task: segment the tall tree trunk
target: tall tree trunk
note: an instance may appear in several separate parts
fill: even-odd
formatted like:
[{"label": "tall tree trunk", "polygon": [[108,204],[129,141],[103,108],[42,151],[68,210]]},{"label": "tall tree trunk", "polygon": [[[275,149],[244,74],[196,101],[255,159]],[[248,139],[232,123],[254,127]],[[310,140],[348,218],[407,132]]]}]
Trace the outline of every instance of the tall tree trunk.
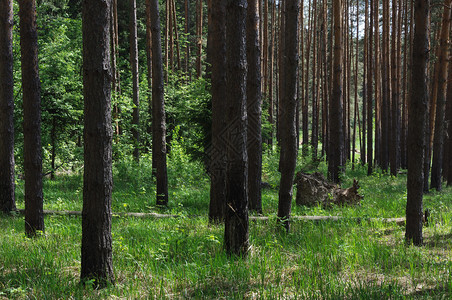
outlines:
[{"label": "tall tree trunk", "polygon": [[248,172],[247,142],[246,115],[246,11],[246,0],[226,0],[226,100],[227,104],[226,117],[227,130],[226,135],[227,155],[226,178],[226,197],[225,234],[224,240],[226,252],[231,255],[247,256],[249,248],[248,196],[247,181]]},{"label": "tall tree trunk", "polygon": [[310,89],[308,88],[309,84],[310,65],[311,45],[312,33],[311,35],[312,21],[313,17],[311,11],[312,11],[311,0],[309,0],[309,4],[308,9],[309,12],[308,17],[308,25],[306,46],[306,50],[305,54],[306,58],[302,58],[306,61],[306,68],[301,70],[301,72],[306,72],[304,77],[305,81],[305,85],[304,96],[302,100],[302,143],[303,147],[302,152],[304,157],[307,153],[309,141],[309,93]]},{"label": "tall tree trunk", "polygon": [[226,136],[226,127],[225,112],[227,108],[224,98],[226,91],[226,22],[225,24],[226,12],[225,1],[221,0],[210,8],[212,14],[211,33],[209,40],[211,44],[212,65],[211,82],[212,108],[212,142],[210,152],[210,156],[211,162],[210,167],[211,185],[210,194],[209,221],[214,223],[223,221],[226,202],[226,146],[225,142]]},{"label": "tall tree trunk", "polygon": [[[447,171],[445,176],[447,181],[448,186],[452,186],[452,160],[450,157],[452,154],[452,81],[449,81],[448,85],[447,96],[447,121],[448,127],[447,132],[448,140],[447,144],[446,142],[448,155],[444,157],[446,157],[445,163],[448,165],[445,168]],[[449,77],[452,76],[452,63],[449,63]]]},{"label": "tall tree trunk", "polygon": [[38,230],[44,232],[43,202],[42,179],[42,160],[41,137],[41,92],[40,81],[38,71],[38,49],[36,15],[36,4],[35,0],[25,0],[19,2],[20,31],[21,47],[21,63],[22,75],[24,122],[23,120],[24,143],[25,196],[25,231],[28,236],[35,236]]},{"label": "tall tree trunk", "polygon": [[[409,13],[411,16],[411,8],[408,12],[408,2],[413,3],[412,1],[405,0],[404,3],[405,8],[404,23],[404,30],[405,34],[404,43],[403,68],[403,77],[402,90],[403,94],[402,99],[402,109],[401,132],[401,142],[400,146],[401,156],[401,168],[406,170],[407,166],[407,147],[406,140],[407,136],[408,110],[408,99],[409,97],[408,80],[410,72],[408,67],[411,55],[408,54],[411,50],[411,20],[412,18],[408,19]],[[410,25],[408,25],[408,20],[410,20]]]},{"label": "tall tree trunk", "polygon": [[406,212],[406,232],[405,237],[408,242],[418,246],[422,246],[422,221],[423,213],[422,209],[423,191],[424,173],[423,169],[425,137],[427,113],[428,94],[427,89],[427,66],[429,58],[429,25],[428,21],[430,9],[430,0],[415,0],[414,13],[415,24],[413,46],[412,86],[409,110],[408,149],[410,149],[408,153],[407,199]]},{"label": "tall tree trunk", "polygon": [[[146,1],[145,6],[146,4],[146,43],[147,65],[147,87],[148,91],[152,91],[152,43],[151,20],[151,12],[150,1]],[[149,92],[148,97],[148,109],[149,119],[147,122],[147,133],[152,137],[152,122],[153,124],[152,115],[152,96]],[[147,146],[152,146],[148,144]]]},{"label": "tall tree trunk", "polygon": [[285,66],[284,70],[286,79],[284,83],[284,96],[281,100],[281,143],[280,168],[281,175],[279,195],[278,212],[278,218],[287,230],[289,230],[289,220],[291,209],[293,190],[293,184],[297,154],[297,141],[295,124],[296,118],[296,107],[297,101],[296,97],[298,64],[298,30],[299,0],[286,0],[286,20],[284,33],[285,49],[284,62]]},{"label": "tall tree trunk", "polygon": [[130,30],[130,60],[132,76],[133,90],[133,101],[132,124],[132,133],[134,141],[134,148],[133,155],[135,160],[139,162],[140,152],[140,144],[139,121],[139,81],[138,58],[137,26],[136,0],[129,0],[130,9],[129,32]]},{"label": "tall tree trunk", "polygon": [[272,13],[271,22],[272,26],[271,30],[270,55],[269,67],[270,71],[269,82],[268,115],[269,115],[268,120],[271,127],[270,131],[269,144],[271,149],[272,147],[274,132],[273,125],[274,127],[274,109],[273,111],[274,103],[274,78],[275,70],[274,72],[275,58],[275,45],[276,41],[275,37],[276,33],[276,23],[277,25],[276,16],[276,1],[274,1],[272,5]]},{"label": "tall tree trunk", "polygon": [[279,72],[278,73],[279,76],[278,81],[278,85],[279,91],[278,89],[277,112],[277,119],[276,134],[278,145],[280,145],[281,139],[281,114],[282,112],[280,108],[280,104],[283,98],[284,98],[285,90],[286,75],[285,70],[286,64],[285,66],[284,59],[286,54],[285,45],[285,34],[286,26],[285,28],[286,16],[286,0],[283,0],[279,2],[280,8],[280,25],[279,36],[278,61]]},{"label": "tall tree trunk", "polygon": [[[390,39],[389,35],[390,27],[390,15],[389,4],[390,0],[383,0],[383,23],[382,30],[383,28],[382,37],[382,64],[381,69],[382,83],[381,106],[381,133],[380,156],[380,166],[383,171],[388,171],[389,161],[389,134],[390,112],[389,108],[391,101],[391,78],[395,78],[394,73],[391,74],[391,63],[394,63],[393,58],[390,54]],[[375,38],[379,39],[378,34]],[[376,56],[380,55],[377,51]],[[394,31],[392,34],[394,40]],[[394,7],[392,9],[394,12]]]},{"label": "tall tree trunk", "polygon": [[446,93],[447,75],[449,59],[449,37],[450,29],[451,7],[450,9],[451,0],[444,0],[444,8],[440,40],[440,49],[438,77],[438,82],[437,101],[434,136],[433,152],[433,156],[431,174],[431,188],[437,189],[438,191],[442,189],[442,174],[444,146],[445,126],[445,115]]},{"label": "tall tree trunk", "polygon": [[159,13],[158,0],[148,0],[149,2],[151,13],[152,50],[152,72],[153,76],[152,81],[152,98],[153,128],[153,141],[152,150],[153,160],[153,169],[155,170],[156,182],[156,205],[168,206],[168,183],[166,157],[166,127],[164,97],[164,83],[162,57],[162,53],[160,32],[160,18]]},{"label": "tall tree trunk", "polygon": [[373,122],[374,121],[373,114],[373,73],[375,72],[374,68],[373,51],[373,30],[374,16],[373,12],[374,8],[373,2],[374,0],[370,0],[370,17],[369,15],[370,23],[368,33],[368,41],[367,64],[367,127],[367,153],[368,175],[371,175],[373,172]]},{"label": "tall tree trunk", "polygon": [[[353,128],[352,151],[352,167],[354,170],[355,163],[356,141],[356,132],[357,122],[359,124],[359,115],[358,92],[358,75],[359,53],[359,1],[356,1],[356,48],[355,55],[354,78],[354,109]],[[358,130],[359,137],[360,135]]]},{"label": "tall tree trunk", "polygon": [[369,29],[368,14],[369,16],[368,0],[365,0],[365,22],[364,37],[363,70],[362,98],[362,135],[361,154],[360,152],[361,158],[361,164],[364,166],[367,160],[366,148],[367,126],[367,111],[368,97],[367,99],[368,94],[367,90],[368,84],[368,63],[369,59],[368,50],[369,42],[368,44],[369,33]]},{"label": "tall tree trunk", "polygon": [[333,63],[334,67],[333,80],[333,91],[331,100],[329,106],[330,128],[328,154],[329,158],[328,163],[328,175],[329,179],[336,183],[339,183],[341,170],[343,166],[343,161],[342,161],[344,149],[343,113],[342,100],[343,95],[342,84],[343,69],[341,60],[343,55],[342,20],[342,0],[333,1],[334,34],[334,46]]},{"label": "tall tree trunk", "polygon": [[392,0],[392,30],[391,53],[391,80],[392,102],[389,103],[391,107],[390,121],[391,125],[391,130],[388,132],[390,141],[388,151],[391,149],[389,157],[390,159],[390,169],[391,175],[396,176],[399,168],[400,146],[400,99],[399,101],[400,93],[400,76],[399,71],[400,67],[399,63],[398,42],[401,38],[398,32],[399,17],[398,12],[400,4],[397,4],[398,0]]},{"label": "tall tree trunk", "polygon": [[117,8],[117,0],[112,0],[111,7],[111,49],[112,81],[112,93],[113,111],[113,115],[115,126],[116,141],[119,141],[119,136],[121,131],[119,122],[120,116],[120,109],[118,104],[119,94],[119,71],[117,65],[117,59],[119,55],[119,46],[118,31]]},{"label": "tall tree trunk", "polygon": [[261,122],[261,116],[262,112],[261,105],[262,101],[261,86],[261,53],[259,35],[259,9],[258,0],[248,0],[247,19],[247,49],[246,53],[247,57],[248,69],[246,87],[248,128],[247,129],[247,143],[248,161],[249,165],[248,169],[249,209],[262,214],[261,188],[262,166],[262,145]]},{"label": "tall tree trunk", "polygon": [[111,214],[112,188],[112,149],[111,102],[110,34],[110,1],[100,0],[83,1],[82,15],[83,19],[83,48],[84,108],[84,177],[82,223],[81,272],[81,280],[95,280],[95,286],[102,287],[114,282],[112,255]]},{"label": "tall tree trunk", "polygon": [[318,67],[317,55],[318,49],[317,47],[318,43],[318,38],[317,21],[318,17],[317,0],[313,0],[313,26],[310,30],[313,32],[312,41],[313,48],[312,53],[312,74],[311,81],[312,85],[311,90],[311,99],[312,107],[311,105],[312,113],[312,121],[311,136],[312,158],[314,161],[317,159],[318,139],[318,83],[317,79]]},{"label": "tall tree trunk", "polygon": [[0,174],[0,212],[8,213],[16,209],[15,200],[15,173],[14,169],[15,165],[14,158],[14,101],[13,90],[14,86],[13,77],[13,0],[0,0],[0,76],[1,80],[0,85]]},{"label": "tall tree trunk", "polygon": [[375,161],[377,165],[381,166],[382,156],[381,146],[382,134],[382,120],[381,116],[382,112],[381,105],[382,107],[381,90],[382,85],[381,82],[380,47],[380,35],[379,30],[380,26],[379,17],[379,1],[375,0],[374,2],[374,46],[375,62],[374,66],[375,86],[375,126]]}]

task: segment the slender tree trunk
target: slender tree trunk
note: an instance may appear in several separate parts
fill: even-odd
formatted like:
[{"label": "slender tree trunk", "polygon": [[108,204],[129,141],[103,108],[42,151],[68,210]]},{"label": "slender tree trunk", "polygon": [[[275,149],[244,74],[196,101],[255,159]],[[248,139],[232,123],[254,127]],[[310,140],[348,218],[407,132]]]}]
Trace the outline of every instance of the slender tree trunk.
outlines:
[{"label": "slender tree trunk", "polygon": [[375,140],[375,163],[381,167],[382,155],[381,147],[382,139],[382,116],[381,118],[382,110],[381,88],[382,86],[381,82],[380,47],[380,36],[379,29],[380,25],[379,18],[379,1],[375,0],[374,3],[374,40],[375,46],[374,50],[375,58],[374,70],[375,82]]},{"label": "slender tree trunk", "polygon": [[[152,43],[151,20],[151,12],[150,1],[146,1],[146,43],[147,65],[147,85],[148,91],[152,91]],[[152,137],[152,122],[153,124],[152,115],[152,96],[153,95],[149,94],[148,99],[148,110],[149,118],[147,126],[147,133]],[[146,145],[149,146],[151,145]]]},{"label": "slender tree trunk", "polygon": [[[356,141],[356,132],[357,122],[359,124],[359,115],[358,92],[358,75],[359,53],[359,1],[356,1],[356,44],[354,74],[354,112],[352,148],[352,167],[354,170],[355,163]],[[360,135],[358,130],[359,137]]]},{"label": "slender tree trunk", "polygon": [[364,34],[363,71],[362,97],[362,135],[361,154],[360,152],[361,160],[361,164],[364,166],[367,160],[366,148],[367,120],[367,106],[368,102],[367,97],[367,88],[368,82],[367,84],[368,64],[368,40],[369,32],[368,34],[369,29],[368,20],[368,2],[369,1],[365,0],[365,25]]},{"label": "slender tree trunk", "polygon": [[247,55],[248,69],[246,86],[247,90],[246,94],[247,98],[247,143],[247,147],[249,167],[248,171],[249,209],[262,214],[261,188],[262,166],[262,145],[261,122],[261,116],[262,112],[261,105],[262,101],[261,86],[261,53],[259,35],[259,9],[258,0],[248,0],[247,19]]},{"label": "slender tree trunk", "polygon": [[308,28],[307,33],[306,50],[305,54],[306,68],[300,71],[305,73],[305,92],[304,96],[302,100],[302,142],[303,148],[302,152],[304,156],[306,155],[309,142],[309,91],[310,89],[308,88],[309,84],[310,64],[311,40],[312,36],[311,32],[312,24],[312,16],[311,12],[312,8],[311,0],[309,0],[309,4],[308,9],[309,12],[308,17]]},{"label": "slender tree trunk", "polygon": [[373,2],[374,0],[370,0],[370,23],[368,33],[368,40],[367,65],[367,153],[368,175],[372,175],[373,171],[373,120],[374,122],[373,113],[373,73],[377,71],[374,70],[373,49],[373,30],[374,16],[373,12],[374,8]]},{"label": "slender tree trunk", "polygon": [[139,121],[139,81],[138,58],[137,26],[136,0],[129,0],[130,10],[130,29],[130,60],[132,76],[133,90],[133,101],[132,124],[132,133],[134,141],[134,150],[133,155],[135,160],[139,162],[140,152],[140,144]]},{"label": "slender tree trunk", "polygon": [[[447,147],[448,155],[444,157],[446,157],[445,163],[447,164],[446,170],[447,170],[446,174],[446,178],[448,186],[452,186],[452,160],[449,155],[452,155],[452,81],[449,81],[448,85],[447,98],[447,121],[448,127],[447,131],[448,139]],[[452,76],[452,63],[449,63],[449,77]]]},{"label": "slender tree trunk", "polygon": [[181,70],[181,59],[180,54],[179,35],[178,26],[177,22],[177,18],[176,9],[175,0],[171,0],[172,2],[172,16],[174,31],[174,41],[176,49],[176,50],[177,70]]},{"label": "slender tree trunk", "polygon": [[438,79],[437,104],[435,123],[433,151],[433,155],[431,175],[431,188],[434,188],[439,191],[442,189],[442,174],[444,146],[445,126],[445,116],[446,94],[447,75],[449,59],[449,37],[450,29],[451,7],[450,9],[451,0],[444,0],[444,8],[440,42],[440,49]]},{"label": "slender tree trunk", "polygon": [[298,64],[298,30],[299,0],[286,0],[286,18],[284,34],[285,48],[284,62],[285,66],[284,98],[281,99],[281,144],[280,167],[281,174],[278,209],[278,219],[288,231],[289,229],[289,220],[291,209],[293,190],[293,184],[297,154],[296,133],[295,123],[296,119],[296,105],[297,101],[296,96]]},{"label": "slender tree trunk", "polygon": [[196,65],[196,69],[197,77],[200,78],[202,74],[202,45],[203,39],[202,41],[203,27],[203,0],[198,0],[198,4],[197,23],[197,48]]},{"label": "slender tree trunk", "polygon": [[274,72],[275,58],[275,45],[276,41],[275,37],[276,33],[276,23],[277,25],[276,17],[276,1],[274,1],[272,5],[272,16],[271,21],[272,27],[271,31],[270,54],[269,69],[270,67],[269,90],[269,99],[268,116],[269,114],[268,120],[271,127],[270,132],[269,143],[270,147],[272,147],[274,131],[274,113],[273,109],[274,105],[274,78],[275,70]]},{"label": "slender tree trunk", "polygon": [[185,33],[187,40],[186,44],[185,45],[185,72],[187,77],[187,81],[190,77],[191,79],[190,62],[190,38],[189,31],[190,15],[189,4],[189,0],[185,0]]},{"label": "slender tree trunk", "polygon": [[100,0],[85,0],[82,11],[83,17],[83,49],[84,99],[84,177],[82,223],[81,272],[82,281],[94,279],[96,287],[104,287],[109,283],[114,283],[112,255],[111,214],[112,188],[112,149],[111,102],[110,34],[110,1]]},{"label": "slender tree trunk", "polygon": [[25,194],[25,231],[28,237],[36,236],[38,230],[44,232],[43,202],[42,179],[42,160],[41,137],[41,92],[40,81],[38,71],[38,49],[36,15],[36,4],[35,0],[25,0],[19,2],[21,58],[23,96],[23,109],[24,119],[23,123],[24,145]]},{"label": "slender tree trunk", "polygon": [[392,176],[397,176],[399,167],[400,145],[400,99],[399,101],[400,93],[400,82],[399,80],[400,76],[399,71],[400,67],[399,65],[398,42],[401,38],[398,32],[398,25],[400,16],[398,14],[398,7],[397,0],[392,0],[392,30],[391,53],[391,83],[392,99],[390,103],[391,107],[390,122],[391,126],[391,130],[388,132],[390,141],[388,151],[391,149],[389,157],[390,161],[390,171]]},{"label": "slender tree trunk", "polygon": [[226,131],[227,155],[226,180],[226,201],[225,228],[225,246],[227,254],[246,256],[249,249],[248,197],[247,180],[248,173],[247,140],[246,117],[246,9],[246,0],[226,0],[226,82],[226,100],[227,104],[226,115],[227,133]]},{"label": "slender tree trunk", "polygon": [[[391,101],[391,80],[395,77],[393,73],[391,74],[391,63],[394,63],[393,58],[390,54],[390,40],[389,36],[390,26],[390,15],[389,4],[390,0],[383,0],[383,11],[382,54],[382,64],[381,68],[382,82],[381,107],[381,127],[380,166],[383,171],[387,172],[389,164],[389,134],[390,112],[389,108]],[[375,38],[379,39],[378,34]],[[376,56],[380,55],[377,51]],[[394,40],[394,31],[392,34]]]},{"label": "slender tree trunk", "polygon": [[408,24],[408,2],[413,3],[412,1],[405,0],[404,3],[405,8],[404,23],[404,30],[405,34],[404,43],[403,68],[404,75],[403,76],[402,90],[403,94],[402,99],[402,110],[401,133],[401,168],[406,170],[407,166],[407,144],[406,137],[407,139],[408,107],[408,96],[409,98],[408,86],[409,70],[408,66],[411,55],[408,54],[411,48],[411,32],[410,28],[412,23],[410,17],[410,27]]},{"label": "slender tree trunk", "polygon": [[405,237],[408,242],[421,247],[423,241],[422,232],[422,220],[423,214],[422,207],[424,174],[423,167],[425,138],[427,106],[428,101],[427,82],[427,66],[429,58],[429,25],[428,20],[430,9],[430,0],[415,0],[414,13],[414,18],[415,22],[413,46],[412,86],[409,111],[408,146],[408,166],[407,189],[406,222],[406,232]]},{"label": "slender tree trunk", "polygon": [[120,117],[120,111],[118,103],[119,89],[119,73],[117,65],[118,50],[119,46],[118,33],[117,10],[117,0],[112,0],[111,7],[111,49],[112,79],[112,100],[114,108],[113,109],[115,128],[116,140],[119,141],[120,129],[119,121]]},{"label": "slender tree trunk", "polygon": [[224,221],[224,213],[226,206],[226,146],[225,142],[226,136],[226,127],[225,112],[227,108],[224,98],[226,91],[226,22],[225,24],[226,12],[225,1],[222,0],[211,7],[212,18],[210,42],[211,42],[212,67],[211,82],[212,106],[212,143],[210,151],[211,164],[210,168],[211,184],[209,214],[209,221],[216,223]]},{"label": "slender tree trunk", "polygon": [[284,59],[286,54],[285,45],[285,34],[286,26],[285,28],[286,16],[286,0],[282,0],[280,3],[280,24],[279,37],[278,60],[279,72],[278,85],[279,91],[278,89],[277,112],[277,119],[276,134],[278,145],[280,145],[281,141],[281,114],[282,112],[280,108],[280,103],[284,97],[285,91],[285,87],[286,77]]},{"label": "slender tree trunk", "polygon": [[164,59],[165,67],[164,73],[165,75],[165,82],[168,82],[169,59],[169,41],[170,23],[169,25],[170,17],[170,1],[165,1],[165,40],[164,38],[165,44],[165,61]]},{"label": "slender tree trunk", "polygon": [[164,83],[162,57],[162,53],[160,32],[160,22],[158,0],[148,0],[150,4],[151,16],[152,48],[152,72],[153,76],[152,81],[152,102],[153,124],[153,149],[152,153],[153,157],[153,169],[155,169],[156,183],[156,205],[168,206],[168,183],[166,157],[166,131],[164,99]]},{"label": "slender tree trunk", "polygon": [[14,86],[13,77],[13,0],[0,0],[0,97],[0,190],[0,212],[8,213],[12,211],[16,210],[15,199],[15,173],[14,169],[15,165],[14,158],[14,99],[13,90]]},{"label": "slender tree trunk", "polygon": [[313,47],[312,52],[312,60],[311,95],[312,123],[311,134],[312,160],[317,160],[318,136],[318,86],[317,75],[318,71],[317,50],[318,38],[317,21],[318,17],[317,0],[313,0],[313,27],[310,29],[313,33],[312,38],[312,43]]}]

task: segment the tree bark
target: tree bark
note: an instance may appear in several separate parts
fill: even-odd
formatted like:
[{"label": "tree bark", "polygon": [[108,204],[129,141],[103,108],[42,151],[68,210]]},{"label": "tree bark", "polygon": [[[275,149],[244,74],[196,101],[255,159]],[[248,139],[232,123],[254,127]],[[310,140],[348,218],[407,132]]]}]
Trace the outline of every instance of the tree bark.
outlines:
[{"label": "tree bark", "polygon": [[258,213],[262,213],[261,188],[262,166],[262,144],[261,121],[262,108],[261,107],[262,100],[261,85],[261,53],[259,33],[259,9],[258,0],[248,0],[247,21],[247,53],[246,51],[248,66],[247,81],[246,86],[248,127],[247,132],[248,169],[249,209]]},{"label": "tree bark", "polygon": [[281,143],[280,166],[281,175],[279,195],[278,212],[278,218],[288,232],[290,224],[289,221],[290,216],[293,191],[293,182],[294,178],[297,154],[297,141],[295,121],[296,121],[297,92],[298,54],[298,30],[299,0],[286,0],[286,6],[285,39],[285,52],[284,61],[285,67],[284,98],[281,99]]},{"label": "tree bark", "polygon": [[137,30],[137,19],[136,4],[136,0],[129,0],[130,10],[130,29],[130,60],[132,76],[133,90],[133,101],[132,124],[132,133],[134,141],[134,148],[133,155],[135,160],[139,162],[140,152],[140,144],[139,121],[139,84],[138,53]]},{"label": "tree bark", "polygon": [[211,53],[212,57],[211,91],[212,99],[212,142],[210,150],[210,157],[211,161],[210,166],[211,185],[210,194],[209,217],[209,222],[222,222],[224,219],[224,214],[226,202],[226,147],[225,140],[226,136],[225,131],[226,126],[225,113],[227,107],[224,98],[226,91],[226,25],[225,21],[226,15],[225,1],[222,0],[212,6],[211,11],[212,15],[211,32],[209,39],[212,49]]},{"label": "tree bark", "polygon": [[442,189],[442,175],[444,146],[445,130],[445,115],[446,97],[447,75],[449,60],[449,37],[450,29],[451,7],[450,9],[451,0],[444,0],[444,8],[442,22],[440,41],[440,49],[438,77],[438,83],[437,100],[434,136],[433,150],[433,156],[431,174],[431,188],[434,188],[439,191]]},{"label": "tree bark", "polygon": [[21,61],[22,75],[24,120],[23,124],[24,138],[24,160],[25,182],[25,231],[28,236],[35,236],[38,230],[44,232],[43,203],[42,180],[42,160],[41,137],[41,91],[38,67],[38,49],[36,15],[36,4],[35,0],[19,1],[20,32],[21,42]]},{"label": "tree bark", "polygon": [[104,287],[109,283],[114,283],[112,255],[111,214],[112,188],[112,138],[113,134],[111,118],[111,76],[110,53],[110,1],[102,0],[84,0],[82,9],[83,19],[82,29],[83,33],[83,47],[84,109],[84,177],[82,223],[81,272],[82,281],[94,279],[96,287]]},{"label": "tree bark", "polygon": [[168,206],[168,183],[166,157],[166,123],[164,97],[164,84],[161,41],[160,32],[160,21],[158,0],[148,0],[150,5],[151,17],[152,51],[152,72],[153,76],[152,81],[152,102],[153,124],[153,143],[152,147],[153,163],[153,169],[155,170],[156,182],[156,205]]},{"label": "tree bark", "polygon": [[248,167],[247,146],[246,111],[246,73],[247,69],[246,54],[246,22],[247,0],[226,0],[226,100],[227,104],[226,113],[226,148],[227,154],[226,177],[226,202],[225,225],[225,235],[224,240],[226,252],[230,255],[246,256],[249,249],[248,191],[247,185]]},{"label": "tree bark", "polygon": [[16,210],[15,197],[15,173],[14,169],[15,165],[14,158],[14,98],[13,91],[14,87],[13,76],[13,4],[12,0],[0,0],[0,76],[1,80],[0,85],[0,174],[0,211],[7,213]]},{"label": "tree bark", "polygon": [[344,140],[343,120],[342,81],[343,71],[342,62],[343,50],[342,27],[342,0],[333,1],[334,35],[334,46],[333,63],[334,67],[333,78],[333,91],[331,100],[329,106],[330,129],[329,140],[329,145],[328,149],[329,153],[328,168],[328,178],[335,183],[339,183],[341,170],[343,166]]},{"label": "tree bark", "polygon": [[203,29],[202,31],[203,15],[203,0],[198,0],[198,4],[197,25],[197,50],[196,63],[196,67],[197,77],[200,78],[202,74],[202,37]]},{"label": "tree bark", "polygon": [[423,191],[424,173],[423,168],[424,162],[425,134],[426,128],[428,95],[427,88],[427,66],[429,58],[429,25],[428,20],[430,9],[430,0],[415,0],[414,13],[415,27],[414,32],[413,49],[412,86],[409,110],[408,141],[408,165],[407,188],[406,223],[406,232],[405,237],[408,243],[412,243],[418,246],[422,245],[422,218],[423,214],[422,209]]}]

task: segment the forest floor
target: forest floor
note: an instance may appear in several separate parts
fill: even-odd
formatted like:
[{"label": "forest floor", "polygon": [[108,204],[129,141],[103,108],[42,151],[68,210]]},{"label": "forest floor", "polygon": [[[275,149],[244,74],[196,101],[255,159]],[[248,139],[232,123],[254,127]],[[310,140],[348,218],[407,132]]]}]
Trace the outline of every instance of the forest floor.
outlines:
[{"label": "forest floor", "polygon": [[[23,218],[19,215],[0,218],[0,299],[119,299],[179,299],[183,298],[214,299],[298,298],[303,299],[403,299],[409,298],[430,299],[449,299],[452,295],[452,188],[446,188],[441,192],[431,191],[425,198],[424,207],[430,210],[431,216],[428,226],[424,227],[424,247],[407,246],[404,241],[404,225],[396,222],[385,222],[380,218],[404,218],[406,202],[406,174],[394,177],[378,172],[368,177],[363,167],[345,172],[342,186],[349,187],[354,178],[359,179],[364,199],[359,207],[298,207],[294,204],[291,211],[294,216],[333,216],[341,217],[334,220],[313,221],[293,218],[289,234],[277,228],[275,215],[278,199],[278,184],[277,159],[267,155],[264,159],[264,179],[271,187],[263,190],[263,205],[265,220],[251,220],[250,225],[250,250],[248,258],[228,257],[223,250],[223,225],[208,225],[209,182],[201,165],[174,158],[169,158],[170,205],[165,209],[155,207],[155,191],[151,175],[150,160],[144,158],[139,165],[131,162],[116,163],[114,168],[113,217],[113,255],[116,284],[102,290],[79,284],[80,262],[81,218],[76,215],[49,215],[45,217],[46,231],[40,238],[32,239],[25,238]],[[44,185],[45,209],[79,211],[82,207],[82,174],[60,175],[53,181],[46,179]],[[125,212],[167,214],[178,216],[170,218],[139,218],[120,214]],[[19,208],[23,208],[23,181],[17,180],[17,202]],[[322,162],[316,169],[324,172],[327,168]],[[301,164],[298,168],[309,172],[309,166]]]}]

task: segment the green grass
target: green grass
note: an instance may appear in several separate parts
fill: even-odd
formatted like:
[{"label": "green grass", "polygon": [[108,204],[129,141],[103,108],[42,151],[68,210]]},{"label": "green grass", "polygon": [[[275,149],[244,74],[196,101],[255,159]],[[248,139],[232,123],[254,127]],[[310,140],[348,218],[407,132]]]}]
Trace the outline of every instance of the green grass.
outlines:
[{"label": "green grass", "polygon": [[[425,199],[425,204],[432,212],[432,219],[425,231],[425,247],[406,246],[404,242],[404,228],[395,224],[388,224],[378,221],[357,223],[354,217],[404,217],[406,198],[404,174],[396,178],[377,173],[367,178],[365,168],[347,171],[343,178],[345,185],[350,185],[353,178],[359,179],[365,197],[360,207],[337,207],[327,210],[317,207],[309,208],[293,206],[293,215],[340,215],[346,217],[338,222],[314,222],[293,221],[290,233],[286,234],[276,227],[277,192],[278,178],[276,157],[266,157],[264,161],[264,178],[275,188],[263,190],[263,208],[270,221],[250,222],[250,240],[252,247],[247,259],[227,256],[223,250],[223,226],[208,226],[207,217],[209,194],[209,182],[200,164],[173,157],[169,159],[170,207],[164,210],[155,207],[155,190],[151,176],[150,160],[144,158],[140,164],[129,162],[116,163],[114,171],[113,211],[120,211],[176,213],[181,217],[173,219],[142,219],[123,217],[113,217],[113,253],[116,284],[102,290],[94,290],[91,286],[83,287],[79,284],[80,262],[81,222],[80,217],[50,216],[45,217],[46,232],[43,237],[32,239],[25,238],[22,217],[0,217],[0,299],[88,299],[111,298],[177,299],[184,298],[207,299],[278,299],[282,298],[307,299],[447,299],[452,297],[452,195],[450,187],[440,193],[432,191]],[[45,209],[80,210],[82,205],[82,175],[60,175],[55,181],[45,180]],[[17,194],[19,207],[23,207],[23,182],[18,181]],[[325,165],[320,163],[319,169],[325,172]]]}]

